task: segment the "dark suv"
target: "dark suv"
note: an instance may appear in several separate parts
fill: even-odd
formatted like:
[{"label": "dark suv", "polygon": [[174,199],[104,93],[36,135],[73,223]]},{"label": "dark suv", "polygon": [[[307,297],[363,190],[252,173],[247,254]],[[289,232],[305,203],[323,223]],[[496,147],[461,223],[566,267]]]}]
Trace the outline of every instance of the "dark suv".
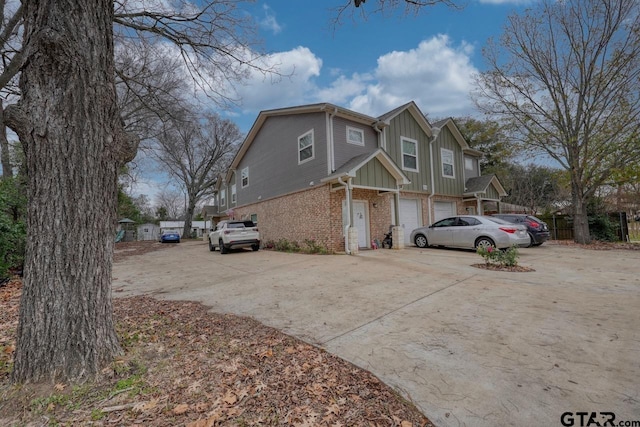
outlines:
[{"label": "dark suv", "polygon": [[495,214],[491,215],[515,224],[521,224],[526,226],[531,240],[531,246],[538,246],[550,238],[550,234],[549,229],[546,223],[532,215],[520,214]]}]

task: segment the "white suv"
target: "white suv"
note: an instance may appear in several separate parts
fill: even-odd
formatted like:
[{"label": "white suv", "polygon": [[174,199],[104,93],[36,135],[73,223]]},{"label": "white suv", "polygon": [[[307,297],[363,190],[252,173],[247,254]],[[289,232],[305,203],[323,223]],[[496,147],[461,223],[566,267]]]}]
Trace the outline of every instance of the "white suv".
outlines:
[{"label": "white suv", "polygon": [[209,233],[209,250],[214,252],[217,247],[220,248],[221,254],[226,254],[232,248],[251,247],[253,251],[258,251],[260,246],[260,238],[258,230],[255,224],[249,220],[226,220],[218,223],[215,230]]}]

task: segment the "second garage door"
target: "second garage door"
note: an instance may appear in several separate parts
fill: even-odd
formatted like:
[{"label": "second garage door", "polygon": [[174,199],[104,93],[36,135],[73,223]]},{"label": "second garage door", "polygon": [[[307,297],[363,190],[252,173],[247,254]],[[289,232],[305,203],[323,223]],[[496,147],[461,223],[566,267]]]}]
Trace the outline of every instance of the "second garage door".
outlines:
[{"label": "second garage door", "polygon": [[434,222],[456,215],[456,206],[455,202],[434,202],[434,216],[435,214]]}]

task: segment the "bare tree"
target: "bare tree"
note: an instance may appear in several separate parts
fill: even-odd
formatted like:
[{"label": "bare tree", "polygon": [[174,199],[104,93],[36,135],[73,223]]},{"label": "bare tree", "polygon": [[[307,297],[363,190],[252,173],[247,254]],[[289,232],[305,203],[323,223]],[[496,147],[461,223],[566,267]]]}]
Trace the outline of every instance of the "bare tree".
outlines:
[{"label": "bare tree", "polygon": [[183,187],[187,198],[183,236],[189,236],[192,220],[196,205],[205,197],[210,195],[212,191],[220,173],[226,169],[237,146],[241,140],[242,136],[238,128],[233,122],[221,118],[215,114],[208,114],[200,121],[193,118],[173,121],[158,138],[158,149],[156,153],[157,160],[164,165],[172,177],[178,180]]},{"label": "bare tree", "polygon": [[362,19],[366,19],[373,14],[390,15],[398,12],[407,15],[416,15],[425,10],[437,6],[443,6],[455,9],[462,9],[468,1],[460,0],[359,0],[340,0],[339,5],[333,8],[334,14],[334,25],[338,25],[346,18],[355,19],[358,17]]},{"label": "bare tree", "polygon": [[116,99],[114,52],[114,23],[125,30],[118,31],[119,37],[135,37],[150,46],[165,46],[175,50],[199,88],[222,104],[233,99],[224,89],[243,74],[243,67],[252,66],[253,55],[240,25],[248,22],[236,7],[240,0],[202,2],[198,12],[194,3],[182,2],[183,7],[164,11],[135,9],[141,2],[118,1],[115,15],[113,0],[40,0],[24,2],[14,16],[23,23],[24,41],[0,74],[0,88],[4,88],[20,72],[20,101],[5,108],[5,121],[18,135],[24,147],[28,177],[27,238],[24,282],[14,362],[13,380],[19,382],[85,379],[94,375],[120,351],[113,325],[110,286],[116,218],[118,168],[135,157],[139,139],[126,134]]},{"label": "bare tree", "polygon": [[519,133],[512,135],[520,140],[524,149],[541,151],[555,160],[570,173],[574,219],[574,233],[576,242],[585,243],[590,241],[587,213],[587,203],[599,186],[606,182],[616,171],[640,161],[640,13],[640,2],[636,0],[567,0],[559,2],[544,0],[536,8],[519,15],[510,16],[499,43],[490,43],[483,52],[489,69],[478,76],[477,104],[485,111],[511,122]]},{"label": "bare tree", "polygon": [[166,216],[166,219],[179,219],[183,217],[185,212],[186,196],[178,191],[176,191],[167,189],[157,194],[156,199],[156,211],[162,208]]},{"label": "bare tree", "polygon": [[0,2],[0,58],[2,61],[2,73],[0,73],[0,113],[0,163],[3,177],[9,177],[13,176],[13,165],[11,161],[11,150],[9,141],[7,137],[6,126],[4,122],[4,105],[7,98],[14,98],[17,91],[17,82],[15,77],[21,63],[22,57],[19,53],[21,44],[20,40],[22,23],[22,5],[14,3],[7,4],[4,0]]},{"label": "bare tree", "polygon": [[27,238],[24,278],[12,380],[20,382],[84,378],[95,375],[120,352],[112,317],[111,292],[111,270],[116,218],[117,168],[131,158],[129,139],[123,132],[116,102],[112,28],[113,16],[112,2],[105,0],[91,0],[71,3],[57,0],[24,2],[24,42],[21,52],[28,60],[23,63],[20,80],[21,98],[18,104],[8,106],[5,112],[5,121],[18,135],[24,147],[28,177]]}]

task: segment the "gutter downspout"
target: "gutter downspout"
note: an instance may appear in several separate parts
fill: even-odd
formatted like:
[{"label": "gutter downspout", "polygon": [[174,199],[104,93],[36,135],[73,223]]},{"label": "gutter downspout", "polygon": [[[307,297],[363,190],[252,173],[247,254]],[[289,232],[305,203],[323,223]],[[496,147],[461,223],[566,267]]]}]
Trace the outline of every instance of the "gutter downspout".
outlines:
[{"label": "gutter downspout", "polygon": [[435,178],[434,174],[433,153],[433,144],[437,138],[441,128],[433,127],[432,130],[432,138],[430,142],[429,150],[430,154],[431,184],[431,190],[430,194],[427,199],[428,203],[428,211],[429,225],[433,224],[432,213],[432,199],[435,194]]},{"label": "gutter downspout", "polygon": [[335,171],[335,155],[334,132],[334,128],[333,119],[337,114],[339,108],[335,107],[333,112],[329,112],[329,127],[328,144],[329,156],[328,160],[329,168],[330,169],[329,174]]},{"label": "gutter downspout", "polygon": [[345,253],[349,255],[351,254],[349,247],[349,235],[348,231],[351,226],[352,222],[351,196],[349,185],[350,177],[347,182],[343,182],[342,177],[338,177],[338,182],[345,187],[345,195],[347,214],[347,223],[344,228],[343,233],[344,231],[345,245]]}]

